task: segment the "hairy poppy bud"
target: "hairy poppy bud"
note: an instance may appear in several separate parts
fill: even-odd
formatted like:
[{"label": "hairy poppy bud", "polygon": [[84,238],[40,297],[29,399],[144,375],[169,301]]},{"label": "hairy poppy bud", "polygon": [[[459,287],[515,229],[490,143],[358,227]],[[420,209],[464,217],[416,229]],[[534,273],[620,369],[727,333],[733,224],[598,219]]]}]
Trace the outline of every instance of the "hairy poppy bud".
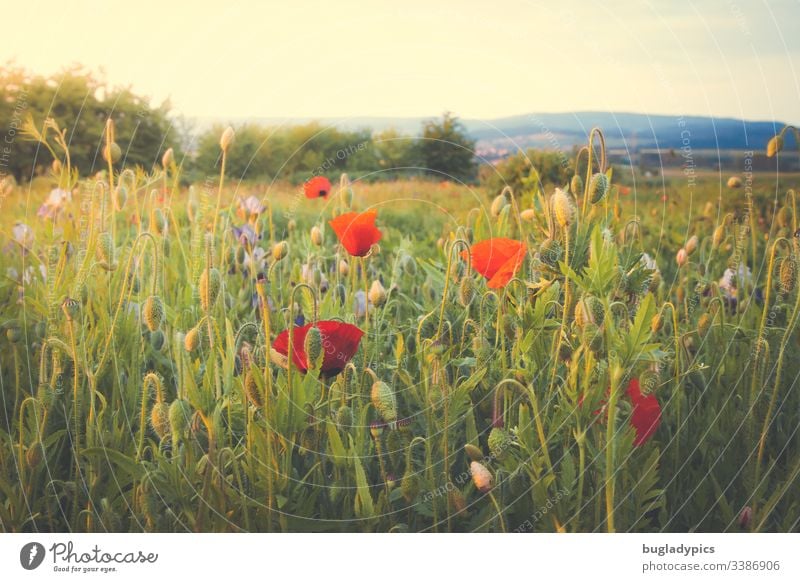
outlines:
[{"label": "hairy poppy bud", "polygon": [[37,441],[31,445],[26,452],[25,457],[27,466],[32,469],[37,467],[43,459],[44,455],[44,449],[41,441]]},{"label": "hairy poppy bud", "polygon": [[512,443],[513,440],[510,434],[502,428],[496,427],[491,430],[488,439],[488,446],[491,453],[494,458],[501,460],[506,456],[506,452]]},{"label": "hairy poppy bud", "polygon": [[385,421],[392,422],[397,419],[397,408],[396,399],[393,391],[389,385],[381,381],[376,381],[371,388],[371,400],[374,407]]},{"label": "hairy poppy bud", "polygon": [[304,350],[307,357],[308,367],[315,370],[321,369],[324,357],[324,352],[321,332],[318,327],[313,326],[308,329],[304,342]]},{"label": "hairy poppy bud", "polygon": [[653,316],[651,323],[651,330],[654,334],[658,332],[662,329],[663,325],[663,319],[662,314],[658,313]]},{"label": "hairy poppy bud", "polygon": [[228,126],[224,131],[221,136],[220,141],[220,147],[223,152],[227,152],[233,142],[235,138],[235,132],[232,127]]},{"label": "hairy poppy bud", "polygon": [[508,205],[508,201],[505,195],[501,194],[494,198],[490,207],[490,213],[492,217],[498,217],[504,208]]},{"label": "hairy poppy bud", "polygon": [[173,163],[174,159],[174,153],[173,148],[168,148],[164,153],[162,157],[162,165],[165,169]]},{"label": "hairy poppy bud", "polygon": [[523,210],[520,214],[520,218],[527,222],[531,222],[535,219],[536,213],[534,209],[531,208]]},{"label": "hairy poppy bud", "polygon": [[690,255],[697,249],[698,245],[698,237],[694,234],[686,243],[684,247],[687,253]]},{"label": "hairy poppy bud", "polygon": [[256,380],[255,376],[251,370],[248,370],[245,374],[243,382],[245,395],[250,403],[257,408],[262,408],[264,404],[263,396]]},{"label": "hairy poppy bud", "polygon": [[311,228],[310,235],[311,242],[316,246],[321,246],[323,242],[323,235],[321,229],[316,225]]},{"label": "hairy poppy bud", "polygon": [[590,203],[595,204],[601,201],[605,196],[609,188],[609,181],[607,175],[603,173],[595,173],[592,177],[589,188],[589,193]]},{"label": "hairy poppy bud", "polygon": [[704,337],[707,333],[711,325],[711,316],[707,313],[703,313],[698,320],[698,324],[697,330],[700,337]]},{"label": "hairy poppy bud", "polygon": [[379,280],[374,280],[369,290],[368,297],[370,302],[375,306],[380,306],[385,303],[387,294],[385,289]]},{"label": "hairy poppy bud", "polygon": [[545,264],[552,267],[556,266],[562,257],[563,251],[561,244],[556,239],[545,239],[540,246],[539,250],[540,260]]},{"label": "hairy poppy bud", "polygon": [[222,279],[219,271],[215,268],[207,268],[202,272],[199,283],[199,293],[201,308],[205,311],[209,311],[215,304],[220,291]]},{"label": "hairy poppy bud", "polygon": [[170,431],[174,438],[182,436],[188,428],[192,413],[191,405],[185,400],[181,399],[177,399],[170,404],[168,415],[170,427]]},{"label": "hairy poppy bud", "polygon": [[584,184],[583,180],[580,175],[574,174],[570,182],[570,191],[576,196],[582,195],[584,188]]},{"label": "hairy poppy bud", "polygon": [[105,161],[113,164],[118,162],[122,155],[122,151],[119,145],[115,142],[110,142],[112,143],[107,144],[103,151],[103,156]]},{"label": "hairy poppy bud", "polygon": [[574,207],[569,195],[559,188],[556,188],[555,192],[552,197],[552,202],[553,210],[556,220],[561,227],[564,228],[570,225],[573,220]]},{"label": "hairy poppy bud", "polygon": [[150,418],[150,424],[153,430],[160,439],[164,438],[170,431],[170,417],[169,419],[170,406],[164,402],[156,402],[152,408]]},{"label": "hairy poppy bud", "polygon": [[127,187],[119,185],[114,190],[112,197],[112,202],[116,211],[122,211],[127,202],[128,194]]},{"label": "hairy poppy bud", "polygon": [[725,233],[725,229],[724,225],[719,225],[714,231],[712,238],[712,244],[713,248],[717,248],[721,245],[724,240]]},{"label": "hairy poppy bud", "polygon": [[352,426],[354,419],[352,410],[348,405],[343,405],[338,408],[336,416],[336,422],[340,429],[347,429]]},{"label": "hairy poppy bud", "polygon": [[187,352],[191,353],[195,351],[199,346],[202,338],[201,335],[202,333],[200,325],[198,325],[190,329],[186,334],[184,338],[184,346]]},{"label": "hairy poppy bud", "polygon": [[272,251],[272,255],[273,259],[277,262],[281,260],[286,257],[289,251],[289,245],[287,241],[280,241],[273,246]]},{"label": "hairy poppy bud", "polygon": [[61,308],[67,320],[67,321],[71,321],[79,314],[80,304],[76,300],[69,297],[66,297],[61,304]]},{"label": "hairy poppy bud", "polygon": [[794,258],[790,257],[786,257],[782,262],[780,267],[779,276],[782,288],[785,293],[789,293],[793,291],[796,283],[796,264]]},{"label": "hairy poppy bud", "polygon": [[678,252],[676,256],[676,262],[679,267],[684,266],[688,261],[688,254],[685,248],[682,247]]},{"label": "hairy poppy bud", "polygon": [[493,483],[493,477],[489,470],[482,464],[476,461],[472,461],[470,465],[470,473],[472,477],[473,483],[478,490],[482,493],[487,493],[492,489]]},{"label": "hairy poppy bud", "polygon": [[778,134],[770,139],[767,145],[767,157],[773,157],[779,152],[783,149],[784,143],[784,139],[782,135]]},{"label": "hairy poppy bud", "polygon": [[741,187],[742,185],[742,180],[737,176],[732,176],[728,179],[727,183],[727,187],[731,189],[736,189]]},{"label": "hairy poppy bud", "polygon": [[148,329],[152,332],[159,330],[165,319],[165,312],[163,303],[160,297],[156,295],[150,295],[145,301],[143,312],[143,319]]},{"label": "hairy poppy bud", "polygon": [[469,276],[462,277],[459,287],[459,293],[458,295],[460,304],[465,307],[469,306],[475,295],[475,283],[473,278]]},{"label": "hairy poppy bud", "polygon": [[465,452],[471,461],[481,461],[484,456],[481,450],[477,447],[471,444],[465,444],[464,447]]}]

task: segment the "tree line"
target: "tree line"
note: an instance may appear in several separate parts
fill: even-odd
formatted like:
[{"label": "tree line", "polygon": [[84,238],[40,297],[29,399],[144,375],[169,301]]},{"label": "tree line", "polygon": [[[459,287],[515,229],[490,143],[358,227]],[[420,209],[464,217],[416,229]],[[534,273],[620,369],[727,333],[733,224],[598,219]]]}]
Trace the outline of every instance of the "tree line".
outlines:
[{"label": "tree line", "polygon": [[[167,148],[173,148],[175,160],[182,165],[187,182],[199,181],[217,172],[220,159],[219,138],[225,127],[217,125],[199,131],[183,117],[174,114],[168,102],[154,104],[128,87],[113,87],[94,74],[79,68],[70,68],[51,76],[37,75],[19,67],[9,65],[0,68],[0,177],[11,175],[24,182],[46,174],[53,160],[49,152],[26,136],[26,123],[41,129],[49,117],[65,132],[73,167],[85,176],[104,169],[103,138],[106,119],[113,118],[116,128],[116,140],[126,165],[149,170],[158,165]],[[406,135],[392,129],[374,132],[369,129],[349,130],[317,123],[270,127],[248,122],[236,127],[236,138],[228,153],[227,175],[244,180],[278,180],[299,183],[315,175],[335,176],[346,171],[368,181],[416,176],[472,182],[479,176],[474,153],[474,143],[456,116],[446,113],[441,118],[424,121],[418,135]]]}]

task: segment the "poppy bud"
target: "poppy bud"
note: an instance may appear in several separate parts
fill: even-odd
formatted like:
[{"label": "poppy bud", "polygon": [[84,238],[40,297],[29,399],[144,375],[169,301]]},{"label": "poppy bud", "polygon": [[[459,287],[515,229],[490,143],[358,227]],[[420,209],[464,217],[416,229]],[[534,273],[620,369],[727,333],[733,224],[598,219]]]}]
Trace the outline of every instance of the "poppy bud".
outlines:
[{"label": "poppy bud", "polygon": [[487,493],[492,489],[493,483],[493,478],[489,470],[482,464],[476,461],[472,461],[470,465],[470,473],[475,487],[482,493]]},{"label": "poppy bud", "polygon": [[341,276],[346,277],[349,273],[349,265],[347,261],[343,259],[339,261],[338,267],[338,271]]},{"label": "poppy bud", "polygon": [[162,157],[162,165],[165,169],[173,163],[174,159],[174,153],[173,148],[168,148],[164,153]]},{"label": "poppy bud", "polygon": [[468,307],[473,300],[475,293],[475,283],[473,278],[469,276],[462,277],[459,287],[459,301],[463,307]]},{"label": "poppy bud", "polygon": [[719,225],[715,230],[712,237],[712,245],[715,249],[719,247],[723,241],[725,234],[725,230],[724,225]]},{"label": "poppy bud", "polygon": [[403,266],[404,272],[408,275],[412,277],[416,275],[417,271],[417,267],[416,260],[411,255],[406,255],[403,261]]},{"label": "poppy bud", "polygon": [[419,483],[419,477],[412,467],[408,467],[401,481],[401,491],[406,501],[410,503],[416,498],[419,493],[420,486]]},{"label": "poppy bud", "polygon": [[245,374],[243,382],[245,395],[250,403],[257,408],[262,408],[264,403],[262,395],[254,375],[250,369]]},{"label": "poppy bud", "polygon": [[26,452],[25,457],[27,466],[32,469],[37,467],[41,462],[44,456],[44,451],[42,443],[39,440],[30,446]]},{"label": "poppy bud", "polygon": [[502,194],[495,197],[490,207],[490,212],[491,216],[495,218],[499,216],[503,209],[508,205],[508,201],[505,196],[506,195]]},{"label": "poppy bud", "polygon": [[501,460],[505,457],[507,450],[513,441],[513,440],[510,434],[502,428],[496,427],[490,431],[488,439],[488,446],[491,453],[494,458]]},{"label": "poppy bud", "polygon": [[698,334],[701,338],[705,336],[709,329],[711,324],[711,316],[707,313],[703,313],[698,320],[698,326],[697,328]]},{"label": "poppy bud", "polygon": [[684,247],[687,253],[690,255],[697,249],[698,243],[698,237],[694,234],[686,243]]},{"label": "poppy bud", "polygon": [[520,214],[521,219],[528,222],[532,222],[535,218],[536,214],[534,209],[530,208],[522,211]]},{"label": "poppy bud", "polygon": [[572,201],[566,193],[558,187],[552,197],[552,205],[556,220],[563,229],[572,223],[574,209]]},{"label": "poppy bud", "polygon": [[742,529],[748,529],[752,521],[753,513],[752,507],[746,505],[741,511],[738,517],[738,523]]},{"label": "poppy bud", "polygon": [[381,381],[376,381],[371,388],[371,400],[373,405],[385,421],[392,422],[397,419],[397,405],[394,393],[389,385]]},{"label": "poppy bud", "polygon": [[338,408],[336,418],[337,425],[342,429],[347,429],[352,426],[354,421],[352,409],[348,405],[343,405]]},{"label": "poppy bud", "polygon": [[770,139],[767,145],[767,157],[773,157],[779,152],[783,149],[784,143],[784,139],[782,134],[778,134]]},{"label": "poppy bud", "polygon": [[368,295],[369,300],[374,306],[378,307],[384,304],[386,300],[387,295],[385,289],[379,280],[374,280],[370,288]]},{"label": "poppy bud", "polygon": [[685,248],[681,248],[678,252],[676,256],[676,262],[679,267],[684,266],[688,261],[688,254]]},{"label": "poppy bud", "polygon": [[112,200],[115,210],[119,212],[123,209],[127,201],[128,192],[126,187],[120,185],[115,188],[113,193]]},{"label": "poppy bud", "polygon": [[478,462],[482,460],[484,456],[481,450],[477,447],[471,444],[465,444],[464,447],[465,452],[471,461],[478,461]]},{"label": "poppy bud", "polygon": [[597,325],[590,322],[585,325],[582,330],[582,338],[585,345],[591,350],[598,353],[603,347],[603,335]]},{"label": "poppy bud", "polygon": [[181,399],[177,399],[170,404],[168,415],[170,427],[170,431],[174,438],[182,436],[188,428],[192,412],[191,405],[185,400]]},{"label": "poppy bud", "polygon": [[207,268],[202,272],[199,283],[199,293],[201,308],[206,312],[210,310],[215,304],[221,288],[221,275],[217,268]]},{"label": "poppy bud", "polygon": [[164,306],[160,297],[156,295],[150,295],[145,302],[143,312],[143,319],[148,329],[153,332],[159,329],[164,322],[165,316]]},{"label": "poppy bud", "polygon": [[795,260],[791,257],[787,257],[782,261],[779,273],[779,277],[783,291],[786,293],[792,292],[795,286],[796,280],[796,265]]},{"label": "poppy bud", "polygon": [[577,196],[582,194],[584,189],[584,184],[583,180],[580,175],[574,174],[570,182],[570,190],[573,194]]},{"label": "poppy bud", "polygon": [[57,175],[61,173],[62,168],[62,164],[60,160],[56,158],[57,159],[54,159],[51,165],[51,169],[52,173]]},{"label": "poppy bud", "polygon": [[228,126],[224,131],[220,139],[220,147],[223,152],[227,152],[233,142],[235,138],[235,132],[232,127]]},{"label": "poppy bud", "polygon": [[296,222],[294,219],[290,219],[287,224],[287,229],[289,233],[294,232],[296,229]]},{"label": "poppy bud", "polygon": [[324,356],[322,337],[319,327],[313,326],[308,329],[304,342],[304,350],[307,356],[308,368],[316,370],[321,368],[323,362]]},{"label": "poppy bud", "polygon": [[609,181],[607,175],[603,173],[595,173],[591,179],[589,190],[590,203],[595,204],[601,201],[605,196],[609,188]]},{"label": "poppy bud", "polygon": [[169,416],[170,406],[164,402],[156,402],[152,408],[150,418],[150,424],[153,430],[160,439],[162,439],[170,432],[170,420]]},{"label": "poppy bud", "polygon": [[558,261],[561,259],[563,252],[561,245],[556,239],[546,239],[541,243],[539,250],[540,260],[547,265],[552,267],[557,265]]},{"label": "poppy bud", "polygon": [[284,241],[280,241],[273,246],[272,251],[272,255],[273,259],[277,262],[281,260],[288,254],[289,250],[289,246],[288,242]]},{"label": "poppy bud", "polygon": [[201,337],[202,333],[200,325],[198,325],[190,329],[186,334],[184,338],[184,346],[187,352],[191,353],[195,351],[199,346],[202,338]]},{"label": "poppy bud", "polygon": [[63,312],[67,321],[72,321],[76,317],[79,312],[80,305],[76,300],[66,296],[61,305],[62,312]]},{"label": "poppy bud", "polygon": [[727,183],[727,187],[731,189],[736,189],[741,187],[742,185],[742,180],[737,176],[732,176],[728,179]]},{"label": "poppy bud", "polygon": [[106,146],[103,151],[103,157],[106,162],[110,162],[113,164],[118,162],[122,155],[122,152],[120,147],[116,142],[112,142]]},{"label": "poppy bud", "polygon": [[311,242],[316,246],[321,246],[323,242],[323,237],[321,229],[316,225],[311,228],[310,235]]}]

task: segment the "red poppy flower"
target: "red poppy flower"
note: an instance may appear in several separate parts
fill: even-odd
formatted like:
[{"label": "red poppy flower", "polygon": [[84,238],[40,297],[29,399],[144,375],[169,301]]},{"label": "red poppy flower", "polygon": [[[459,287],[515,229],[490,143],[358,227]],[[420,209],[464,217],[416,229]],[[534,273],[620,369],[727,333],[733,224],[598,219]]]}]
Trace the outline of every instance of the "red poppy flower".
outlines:
[{"label": "red poppy flower", "polygon": [[325,198],[331,191],[331,183],[325,176],[316,176],[305,182],[304,189],[305,196],[310,199],[315,198]]},{"label": "red poppy flower", "polygon": [[377,211],[367,211],[363,213],[350,212],[340,215],[329,222],[340,242],[350,255],[363,257],[368,254],[373,244],[377,243],[383,235],[375,225]]},{"label": "red poppy flower", "polygon": [[[474,244],[471,248],[471,260],[473,269],[489,280],[487,284],[489,288],[502,288],[510,281],[521,267],[527,252],[527,248],[525,244],[519,241],[503,238],[494,238]],[[464,250],[461,255],[466,259],[468,254]]]},{"label": "red poppy flower", "polygon": [[635,378],[630,381],[627,389],[627,393],[633,405],[633,409],[630,421],[636,432],[636,437],[634,441],[634,446],[640,446],[647,442],[654,434],[660,424],[661,418],[661,408],[657,399],[654,394],[642,395],[638,379]]},{"label": "red poppy flower", "polygon": [[[331,377],[341,372],[349,361],[355,355],[364,332],[357,327],[343,322],[326,320],[293,328],[292,360],[294,365],[304,373],[308,370],[307,356],[304,349],[305,338],[310,328],[315,325],[320,332],[324,354],[321,370],[326,377]],[[289,340],[289,329],[280,333],[273,342],[272,346],[280,355],[288,356]]]}]

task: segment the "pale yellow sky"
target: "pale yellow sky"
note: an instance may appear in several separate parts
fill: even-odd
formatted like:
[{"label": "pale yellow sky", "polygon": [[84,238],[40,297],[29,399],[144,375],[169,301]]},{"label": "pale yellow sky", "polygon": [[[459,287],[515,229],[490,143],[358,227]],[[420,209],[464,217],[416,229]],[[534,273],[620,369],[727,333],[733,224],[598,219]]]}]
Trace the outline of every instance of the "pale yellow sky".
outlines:
[{"label": "pale yellow sky", "polygon": [[426,116],[449,110],[467,118],[493,118],[529,112],[604,110],[724,116],[800,122],[799,37],[792,26],[800,17],[800,5],[795,1],[695,0],[645,1],[543,0],[349,1],[187,2],[183,3],[140,1],[122,4],[109,1],[64,2],[60,1],[5,3],[0,62],[11,60],[35,72],[52,73],[73,62],[104,71],[108,80],[160,100],[170,98],[175,111],[188,115],[224,118],[261,117]]}]

